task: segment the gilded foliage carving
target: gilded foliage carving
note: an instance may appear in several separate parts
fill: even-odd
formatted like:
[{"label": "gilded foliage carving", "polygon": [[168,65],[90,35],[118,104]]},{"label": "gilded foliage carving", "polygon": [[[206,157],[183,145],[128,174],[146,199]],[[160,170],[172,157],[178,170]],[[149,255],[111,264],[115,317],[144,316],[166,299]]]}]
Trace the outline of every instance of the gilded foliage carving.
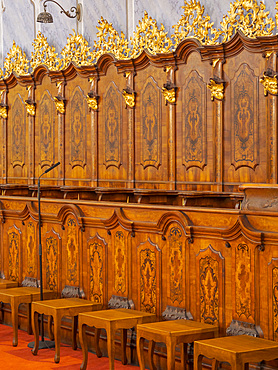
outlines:
[{"label": "gilded foliage carving", "polygon": [[157,276],[157,270],[156,253],[150,249],[146,248],[141,250],[139,255],[140,265],[140,290],[141,304],[144,311],[152,313],[156,313],[157,297],[157,284],[156,280]]},{"label": "gilded foliage carving", "polygon": [[173,304],[176,300],[179,304],[182,302],[183,298],[182,294],[183,290],[183,277],[184,271],[183,267],[184,256],[183,258],[182,237],[182,233],[179,227],[174,227],[170,229],[169,240],[169,254],[170,276],[170,299]]},{"label": "gilded foliage carving", "polygon": [[114,252],[115,260],[114,258],[115,273],[114,277],[115,281],[115,291],[118,293],[123,293],[126,291],[127,265],[127,256],[126,239],[122,231],[117,231],[114,237]]},{"label": "gilded foliage carving", "polygon": [[237,246],[236,253],[236,264],[235,262],[236,269],[236,273],[235,277],[236,285],[235,287],[236,291],[236,312],[239,317],[244,316],[248,319],[251,315],[251,304],[252,300],[251,291],[251,283],[252,279],[251,274],[251,255],[250,248],[245,244],[242,243]]},{"label": "gilded foliage carving", "polygon": [[55,71],[66,67],[71,61],[78,66],[92,65],[103,53],[113,53],[117,59],[136,58],[144,49],[148,49],[153,54],[170,52],[175,49],[182,40],[188,37],[194,37],[204,44],[209,45],[219,43],[221,36],[223,42],[228,41],[238,29],[248,37],[253,37],[271,35],[276,23],[269,17],[269,13],[263,3],[258,4],[257,0],[239,0],[230,4],[230,11],[223,18],[220,29],[213,28],[214,23],[210,21],[210,16],[204,14],[204,6],[200,6],[200,1],[192,0],[189,2],[185,1],[183,8],[184,13],[178,23],[173,26],[174,34],[169,38],[162,23],[159,29],[156,20],[148,16],[146,11],[129,43],[123,32],[119,34],[109,22],[103,18],[99,21],[97,37],[99,41],[94,41],[94,46],[92,50],[83,36],[74,32],[67,40],[67,44],[61,52],[62,59],[58,57],[54,47],[50,47],[45,36],[40,31],[33,43],[34,51],[29,62],[21,48],[14,43],[12,48],[6,57],[4,65],[5,73],[1,70],[0,75],[6,78],[13,72],[19,75],[28,75],[29,65],[33,71],[39,65],[44,64],[51,70]]},{"label": "gilded foliage carving", "polygon": [[78,231],[76,222],[74,218],[70,217],[69,217],[66,223],[67,227],[67,242],[66,246],[67,256],[67,276],[66,280],[68,285],[78,285],[78,262],[79,254],[78,235]]},{"label": "gilded foliage carving", "polygon": [[219,321],[219,280],[218,282],[219,268],[218,261],[209,256],[204,257],[206,258],[201,258],[199,262],[199,268],[200,290],[200,307],[201,321],[206,323],[213,324]]},{"label": "gilded foliage carving", "polygon": [[31,57],[30,64],[33,72],[37,66],[44,64],[43,65],[47,66],[50,71],[57,71],[61,68],[62,64],[62,60],[58,57],[58,53],[55,52],[55,47],[48,44],[47,39],[39,30],[37,37],[32,44],[34,48],[34,52],[31,52]]},{"label": "gilded foliage carving", "polygon": [[54,236],[50,236],[46,238],[46,244],[45,242],[46,248],[46,283],[47,289],[53,290],[56,291],[58,290],[58,240]]},{"label": "gilded foliage carving", "polygon": [[8,241],[9,249],[8,247],[9,255],[9,279],[19,281],[19,263],[20,243],[20,230],[14,227],[8,231]]},{"label": "gilded foliage carving", "polygon": [[26,255],[27,263],[27,276],[31,277],[35,277],[36,275],[36,261],[35,232],[35,226],[33,222],[29,222],[27,226],[27,251]]},{"label": "gilded foliage carving", "polygon": [[96,237],[90,240],[88,246],[89,255],[90,277],[90,298],[93,302],[98,303],[103,303],[104,299],[104,271],[105,251],[105,247],[104,240],[96,236]]},{"label": "gilded foliage carving", "polygon": [[[55,52],[55,48],[49,45],[45,36],[40,31],[33,43],[34,50],[31,54],[31,60],[29,61],[22,49],[13,42],[13,46],[5,59],[3,72],[0,68],[0,78],[6,78],[13,72],[19,75],[27,75],[31,69],[32,73],[36,67],[42,64],[46,65],[49,70],[54,71],[65,69],[71,62],[80,67],[93,65],[103,53],[110,53],[120,60],[135,58],[140,55],[145,48],[152,54],[173,52],[181,41],[189,37],[197,39],[201,44],[210,45],[228,41],[239,30],[246,36],[250,38],[272,35],[275,23],[269,15],[264,3],[256,0],[237,0],[230,4],[230,10],[220,23],[220,28],[215,29],[209,15],[205,15],[205,8],[196,0],[184,1],[183,14],[177,24],[173,25],[174,33],[168,36],[163,23],[159,28],[156,21],[145,12],[143,17],[129,41],[123,32],[119,34],[111,24],[102,17],[98,22],[97,29],[97,38],[94,42],[93,47],[89,46],[88,41],[81,35],[74,32],[68,37],[66,46],[61,50],[61,57]],[[278,14],[275,18],[277,26]]]}]

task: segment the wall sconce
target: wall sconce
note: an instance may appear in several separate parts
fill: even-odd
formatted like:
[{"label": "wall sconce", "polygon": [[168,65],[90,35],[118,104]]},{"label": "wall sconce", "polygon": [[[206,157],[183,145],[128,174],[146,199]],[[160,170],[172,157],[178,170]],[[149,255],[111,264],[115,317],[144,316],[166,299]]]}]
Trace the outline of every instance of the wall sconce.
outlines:
[{"label": "wall sconce", "polygon": [[[70,11],[66,11],[59,3],[54,0],[45,0],[43,4],[44,8],[44,12],[40,13],[37,18],[37,22],[44,23],[53,23],[53,18],[51,14],[47,12],[46,11],[46,3],[50,1],[56,4],[62,9],[61,12],[62,13],[66,14],[67,17],[72,18],[77,18],[78,21],[81,21],[81,5],[79,2],[75,8],[74,6],[70,8]],[[74,14],[70,14],[70,12],[72,13]]]}]

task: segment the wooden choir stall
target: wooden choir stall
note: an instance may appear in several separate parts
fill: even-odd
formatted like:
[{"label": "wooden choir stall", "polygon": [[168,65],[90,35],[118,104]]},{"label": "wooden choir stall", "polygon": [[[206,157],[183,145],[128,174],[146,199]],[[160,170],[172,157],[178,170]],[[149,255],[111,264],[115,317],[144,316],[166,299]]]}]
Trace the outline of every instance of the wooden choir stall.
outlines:
[{"label": "wooden choir stall", "polygon": [[[93,52],[89,50],[86,40],[73,33],[60,59],[43,58],[51,49],[40,32],[34,43],[34,52],[30,65],[31,71],[26,69],[26,58],[15,45],[5,64],[6,71],[0,82],[0,190],[0,269],[7,279],[21,283],[25,277],[39,278],[37,179],[44,171],[58,161],[62,164],[41,178],[41,202],[44,288],[53,291],[59,298],[65,285],[83,288],[86,298],[106,309],[113,294],[133,301],[135,309],[153,314],[160,320],[166,309],[175,317],[175,308],[183,308],[197,321],[218,326],[220,335],[246,333],[278,341],[278,111],[277,64],[278,38],[270,32],[248,33],[243,26],[234,27],[233,34],[222,35],[222,43],[196,32],[191,38],[176,26],[175,40],[171,41],[165,33],[159,34],[157,24],[145,14],[144,21],[160,43],[147,44],[151,34],[138,29],[138,37],[145,37],[145,44],[134,41],[127,58],[119,34],[113,47],[100,49],[105,39],[99,41],[99,47]],[[166,363],[165,347],[158,345],[154,362]],[[62,325],[62,341],[71,340],[70,325],[65,319]],[[136,364],[135,340],[128,339],[128,355]],[[20,328],[27,329],[26,311],[22,306],[19,319]],[[253,365],[258,368],[277,369],[278,360],[264,365]],[[5,322],[9,323],[11,319],[9,307],[3,306]],[[89,348],[92,348],[94,332],[88,329]],[[44,55],[40,49],[44,41]],[[271,20],[265,16],[261,21]]]}]

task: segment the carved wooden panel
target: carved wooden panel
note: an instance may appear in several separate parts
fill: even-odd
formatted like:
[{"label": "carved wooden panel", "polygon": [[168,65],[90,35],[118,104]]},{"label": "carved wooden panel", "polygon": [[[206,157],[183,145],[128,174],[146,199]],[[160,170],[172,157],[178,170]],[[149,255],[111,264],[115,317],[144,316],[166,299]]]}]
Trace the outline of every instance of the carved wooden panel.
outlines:
[{"label": "carved wooden panel", "polygon": [[84,167],[86,163],[87,150],[86,139],[87,135],[86,120],[86,109],[85,100],[82,92],[79,86],[77,86],[72,93],[70,101],[70,126],[71,130],[70,141],[70,164],[73,168],[76,166]]},{"label": "carved wooden panel", "polygon": [[46,279],[45,284],[47,289],[54,290],[52,291],[58,292],[60,288],[60,270],[61,242],[61,238],[59,234],[52,229],[44,235],[43,240],[43,247],[44,249],[43,254],[45,257],[45,269]]},{"label": "carved wooden panel", "polygon": [[75,217],[69,216],[65,224],[66,228],[67,236],[66,248],[67,258],[66,257],[67,262],[66,279],[66,284],[71,285],[79,285],[79,255],[80,251],[78,239],[78,230],[77,223]]},{"label": "carved wooden panel", "polygon": [[138,276],[139,282],[139,300],[140,310],[152,313],[158,314],[160,310],[160,303],[159,301],[161,289],[160,290],[161,272],[161,251],[157,245],[153,243],[148,239],[145,243],[141,243],[137,248],[137,257],[139,265],[138,266],[139,272]]},{"label": "carved wooden panel", "polygon": [[38,127],[37,125],[39,140],[39,153],[40,165],[42,169],[45,165],[50,166],[54,163],[55,149],[55,112],[54,107],[53,100],[48,90],[43,92],[43,94],[38,105]]},{"label": "carved wooden panel", "polygon": [[198,301],[200,313],[200,321],[211,324],[218,324],[222,320],[224,288],[223,282],[225,270],[224,269],[224,259],[220,252],[216,252],[210,244],[206,249],[202,249],[196,256],[197,268],[197,274],[199,282],[198,293],[199,294]]},{"label": "carved wooden panel", "polygon": [[20,261],[21,255],[21,231],[14,225],[13,227],[8,230],[8,249],[9,253],[8,266],[9,266],[8,273],[9,279],[12,280],[20,281],[21,278],[20,273],[21,265]]},{"label": "carved wooden panel", "polygon": [[206,164],[207,131],[206,128],[206,85],[200,75],[196,71],[192,71],[185,81],[183,89],[183,160],[183,164],[187,170],[191,167],[196,167],[203,169]]},{"label": "carved wooden panel", "polygon": [[268,269],[269,303],[269,307],[270,321],[269,325],[270,333],[270,338],[277,341],[278,339],[278,258],[276,257],[277,258],[272,258],[270,263],[268,265]]},{"label": "carved wooden panel", "polygon": [[258,134],[258,84],[258,80],[249,66],[245,63],[241,65],[236,73],[232,83],[232,92],[231,96],[232,106],[233,127],[231,141],[232,139],[232,164],[236,170],[241,167],[249,167],[253,169],[258,165],[258,150],[257,146]]},{"label": "carved wooden panel", "polygon": [[35,224],[31,221],[30,220],[27,224],[27,236],[26,257],[26,276],[31,277],[37,277],[37,257],[38,251],[37,253],[36,235],[36,231]]},{"label": "carved wooden panel", "polygon": [[102,239],[97,233],[96,236],[88,239],[87,245],[88,251],[89,273],[90,278],[89,279],[89,292],[90,298],[93,302],[100,303],[104,303],[105,295],[106,268],[105,263],[106,265],[106,246],[107,244],[103,238]]}]

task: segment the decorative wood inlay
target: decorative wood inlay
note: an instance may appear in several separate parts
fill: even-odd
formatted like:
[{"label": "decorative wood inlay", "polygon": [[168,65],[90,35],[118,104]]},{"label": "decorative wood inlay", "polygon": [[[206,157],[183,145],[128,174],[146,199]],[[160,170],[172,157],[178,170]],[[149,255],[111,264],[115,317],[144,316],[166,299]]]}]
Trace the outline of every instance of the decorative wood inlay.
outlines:
[{"label": "decorative wood inlay", "polygon": [[142,129],[141,127],[142,136],[141,140],[142,144],[142,151],[141,155],[142,157],[141,164],[144,169],[150,166],[157,168],[161,165],[160,161],[161,153],[160,155],[161,139],[161,104],[159,91],[157,86],[153,78],[148,78],[148,79],[142,90]]},{"label": "decorative wood inlay", "polygon": [[74,168],[75,166],[79,166],[83,168],[86,164],[86,120],[85,101],[83,95],[78,85],[73,92],[70,102],[71,127],[70,144],[71,151],[70,154],[70,165]]},{"label": "decorative wood inlay", "polygon": [[127,254],[126,239],[124,234],[122,231],[118,231],[115,233],[114,240],[114,255],[115,277],[114,275],[115,283],[115,291],[118,293],[122,292],[122,294],[126,292],[127,269]]},{"label": "decorative wood inlay", "polygon": [[187,170],[192,167],[197,167],[203,170],[206,165],[206,147],[207,143],[206,124],[206,85],[203,80],[196,71],[192,71],[186,80],[184,89],[183,90],[183,134],[183,164]]},{"label": "decorative wood inlay", "polygon": [[58,258],[59,248],[59,241],[60,237],[54,230],[50,230],[52,231],[48,233],[50,235],[45,238],[46,256],[46,287],[51,290],[58,291],[58,276],[59,262]]},{"label": "decorative wood inlay", "polygon": [[11,162],[13,167],[19,166],[23,167],[25,163],[25,155],[26,145],[25,141],[26,135],[25,136],[26,126],[26,121],[24,111],[24,104],[20,96],[18,94],[13,103],[11,111],[12,112],[11,117],[12,115],[11,125],[12,123],[11,130],[11,135],[12,139],[11,146],[12,144],[11,151]]},{"label": "decorative wood inlay", "polygon": [[40,138],[39,142],[40,152],[39,157],[40,155],[40,162],[41,168],[46,165],[50,166],[54,163],[55,139],[54,141],[55,133],[55,120],[54,109],[52,99],[48,91],[45,91],[42,96],[39,103],[39,132]]},{"label": "decorative wood inlay", "polygon": [[248,319],[251,315],[251,304],[252,300],[251,289],[251,254],[250,249],[247,244],[241,243],[236,248],[235,264],[236,268],[236,274],[235,278],[236,284],[235,288],[236,292],[236,312],[239,317],[244,316]]},{"label": "decorative wood inlay", "polygon": [[67,273],[66,284],[71,285],[79,285],[78,277],[79,275],[79,262],[78,264],[79,257],[79,253],[78,232],[77,225],[75,219],[71,217],[69,217],[66,223],[67,237],[66,252],[67,250]]},{"label": "decorative wood inlay", "polygon": [[173,304],[176,300],[180,304],[183,299],[183,276],[184,272],[183,265],[184,261],[182,244],[182,233],[179,227],[171,227],[168,239],[169,241],[169,265],[170,269],[169,273],[170,281],[170,298]]},{"label": "decorative wood inlay", "polygon": [[20,265],[19,261],[20,255],[21,246],[20,245],[21,232],[15,225],[8,231],[9,259],[9,279],[19,281],[19,273]]},{"label": "decorative wood inlay", "polygon": [[273,330],[274,336],[273,340],[278,340],[278,267],[276,267],[272,269],[272,303],[273,317],[273,321],[272,326],[273,324]]},{"label": "decorative wood inlay", "polygon": [[102,239],[98,234],[94,237],[89,239],[88,244],[88,252],[90,275],[90,298],[93,302],[98,303],[104,303],[104,298],[105,266],[105,257],[106,243],[104,239]]},{"label": "decorative wood inlay", "polygon": [[26,256],[27,264],[27,276],[30,277],[36,277],[36,255],[37,257],[36,250],[36,241],[35,226],[33,222],[28,222],[27,227],[27,251]]}]

